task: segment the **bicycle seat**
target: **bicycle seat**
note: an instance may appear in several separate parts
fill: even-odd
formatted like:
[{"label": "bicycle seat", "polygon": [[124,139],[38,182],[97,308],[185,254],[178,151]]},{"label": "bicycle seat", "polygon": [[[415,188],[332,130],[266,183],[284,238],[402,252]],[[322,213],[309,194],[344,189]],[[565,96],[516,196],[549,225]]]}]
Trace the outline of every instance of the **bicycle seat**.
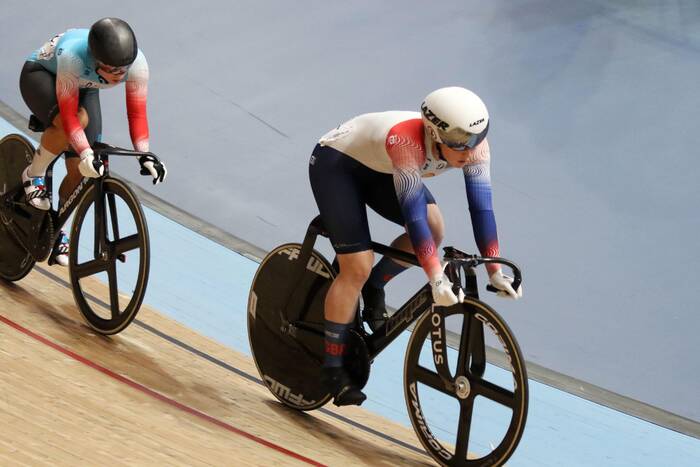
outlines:
[{"label": "bicycle seat", "polygon": [[325,237],[329,237],[329,234],[324,225],[320,215],[318,215],[311,221],[309,225],[309,229],[316,232],[318,234]]},{"label": "bicycle seat", "polygon": [[29,129],[35,132],[43,132],[46,128],[39,118],[32,114],[29,119],[28,126]]}]

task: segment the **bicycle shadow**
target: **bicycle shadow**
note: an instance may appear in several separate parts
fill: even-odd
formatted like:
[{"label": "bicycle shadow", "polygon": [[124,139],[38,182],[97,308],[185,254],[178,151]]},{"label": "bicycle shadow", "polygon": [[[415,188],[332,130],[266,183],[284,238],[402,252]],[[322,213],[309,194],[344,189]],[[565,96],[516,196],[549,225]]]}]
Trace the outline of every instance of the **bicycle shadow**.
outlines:
[{"label": "bicycle shadow", "polygon": [[[107,336],[97,333],[84,322],[74,303],[50,303],[56,292],[47,290],[45,296],[26,289],[20,284],[0,280],[0,306],[5,292],[15,301],[24,305],[20,312],[26,317],[32,313],[31,324],[26,323],[27,319],[19,320],[12,316],[8,316],[23,326],[68,350],[115,373],[122,375],[137,383],[164,395],[216,416],[230,416],[232,400],[225,386],[208,384],[207,365],[192,365],[190,358],[165,352],[174,351],[171,344],[164,341],[153,341],[151,332],[141,330],[147,337],[139,334],[138,320],[133,321],[134,330],[128,329],[117,335]],[[246,399],[255,397],[256,392],[239,390],[239,396]]]},{"label": "bicycle shadow", "polygon": [[[313,433],[314,437],[321,439],[323,443],[330,447],[334,458],[341,457],[347,452],[346,460],[349,466],[352,458],[360,457],[368,460],[360,463],[367,465],[380,466],[433,466],[435,465],[425,453],[425,461],[419,461],[412,457],[407,457],[400,454],[399,450],[406,450],[404,446],[396,445],[394,449],[370,443],[358,437],[352,433],[353,427],[334,424],[316,417],[309,413],[295,410],[286,406],[275,400],[265,400],[265,404],[282,417],[299,427],[299,433]],[[380,438],[381,442],[391,442]],[[415,452],[416,457],[421,455]]]},{"label": "bicycle shadow", "polygon": [[51,303],[48,298],[29,291],[19,284],[0,281],[0,290],[7,292],[12,299],[24,305],[20,312],[26,315],[32,314],[37,318],[31,320],[31,325],[23,325],[30,331],[45,338],[63,348],[114,372],[122,374],[147,387],[165,392],[182,391],[187,388],[161,367],[154,356],[148,350],[131,339],[120,336],[106,336],[95,332],[83,322],[74,304],[65,303],[59,304]]}]

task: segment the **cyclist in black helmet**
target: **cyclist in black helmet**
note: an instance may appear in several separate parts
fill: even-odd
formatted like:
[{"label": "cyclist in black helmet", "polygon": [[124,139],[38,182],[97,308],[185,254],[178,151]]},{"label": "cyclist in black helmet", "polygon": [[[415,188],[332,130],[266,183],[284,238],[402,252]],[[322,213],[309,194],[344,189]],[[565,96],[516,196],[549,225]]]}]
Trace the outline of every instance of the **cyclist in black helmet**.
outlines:
[{"label": "cyclist in black helmet", "polygon": [[[146,106],[149,71],[145,57],[138,47],[134,32],[126,22],[117,18],[102,18],[89,29],[71,29],[55,36],[29,56],[20,74],[20,90],[27,105],[45,130],[32,162],[22,174],[28,204],[38,209],[48,210],[50,206],[50,195],[45,188],[44,178],[47,167],[59,155],[65,151],[67,174],[59,189],[59,204],[64,203],[83,177],[99,177],[104,172],[99,162],[95,160],[91,145],[102,137],[99,91],[124,82],[126,89],[126,102],[130,133],[134,149],[149,153],[149,135]],[[153,178],[154,184],[164,180],[167,172],[163,164],[142,158],[140,164]],[[56,263],[66,266],[68,259],[68,239],[64,232],[52,255]]]}]

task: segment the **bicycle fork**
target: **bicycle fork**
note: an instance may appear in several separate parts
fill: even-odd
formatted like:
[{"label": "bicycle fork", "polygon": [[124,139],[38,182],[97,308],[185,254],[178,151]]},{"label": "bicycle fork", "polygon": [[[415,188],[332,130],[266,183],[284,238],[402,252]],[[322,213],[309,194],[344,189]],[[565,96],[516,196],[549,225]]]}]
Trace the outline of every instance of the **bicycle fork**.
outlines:
[{"label": "bicycle fork", "polygon": [[[104,261],[108,261],[112,253],[107,234],[108,229],[107,220],[107,209],[109,209],[109,215],[112,232],[114,239],[120,238],[115,197],[113,193],[105,193],[103,179],[102,177],[95,181],[95,221],[94,254],[94,258]],[[117,255],[118,260],[123,263],[127,260],[124,253]],[[107,207],[105,207],[105,197],[107,200]]]}]

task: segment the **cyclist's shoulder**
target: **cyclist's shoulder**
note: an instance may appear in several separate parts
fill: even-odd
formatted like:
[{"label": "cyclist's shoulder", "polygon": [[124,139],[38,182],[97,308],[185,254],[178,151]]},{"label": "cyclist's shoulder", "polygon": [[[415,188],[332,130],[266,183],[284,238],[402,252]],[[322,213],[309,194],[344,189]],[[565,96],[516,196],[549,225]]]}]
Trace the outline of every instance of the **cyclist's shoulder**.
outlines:
[{"label": "cyclist's shoulder", "polygon": [[397,112],[392,115],[394,121],[387,132],[385,144],[388,151],[392,151],[396,147],[403,151],[407,149],[412,149],[417,153],[424,155],[426,150],[425,143],[425,135],[423,123],[418,112]]},{"label": "cyclist's shoulder", "polygon": [[391,125],[387,137],[390,137],[391,135],[402,136],[421,141],[423,140],[424,128],[419,112],[393,111],[386,117],[391,119]]},{"label": "cyclist's shoulder", "polygon": [[56,44],[56,58],[59,63],[64,62],[67,60],[74,62],[78,60],[83,63],[87,63],[88,55],[87,29],[70,29],[62,34]]},{"label": "cyclist's shoulder", "polygon": [[71,62],[75,62],[77,58],[84,62],[87,51],[87,29],[71,29],[53,36],[39,48],[34,51],[29,55],[28,60],[40,62],[51,71],[55,73],[58,60],[64,63],[68,57]]},{"label": "cyclist's shoulder", "polygon": [[388,110],[390,111],[372,112],[359,115],[356,119],[361,119],[378,124],[394,126],[401,123],[415,120],[416,119],[420,120],[420,116],[419,112],[394,110]]},{"label": "cyclist's shoulder", "polygon": [[126,77],[126,81],[141,80],[148,80],[149,76],[149,69],[147,60],[141,49],[138,49],[136,58],[130,67]]},{"label": "cyclist's shoulder", "polygon": [[72,53],[82,55],[86,53],[88,49],[88,37],[89,29],[69,29],[60,35],[56,44],[57,49],[63,53]]},{"label": "cyclist's shoulder", "polygon": [[422,131],[422,124],[420,118],[420,114],[417,112],[390,110],[392,111],[374,112],[362,114],[355,117],[345,124],[348,126],[352,126],[356,132],[370,136],[372,139],[379,138],[387,139],[392,135],[404,138],[417,138]]}]

